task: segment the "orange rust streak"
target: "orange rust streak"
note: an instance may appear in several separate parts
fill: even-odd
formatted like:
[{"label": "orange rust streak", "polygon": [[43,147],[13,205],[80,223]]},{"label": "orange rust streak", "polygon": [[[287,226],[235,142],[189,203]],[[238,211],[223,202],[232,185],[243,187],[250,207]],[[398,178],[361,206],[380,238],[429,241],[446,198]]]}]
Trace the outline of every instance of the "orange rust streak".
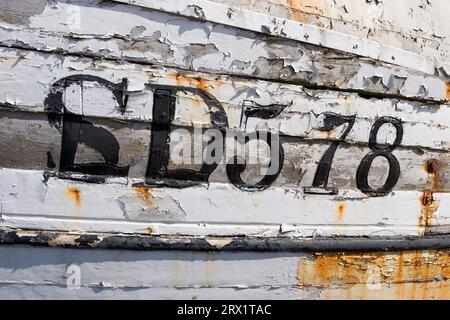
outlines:
[{"label": "orange rust streak", "polygon": [[[405,262],[403,254],[400,254],[395,264],[395,270],[394,275],[393,275],[395,279],[402,279],[404,278],[404,274],[403,270],[405,263]],[[404,296],[405,292],[404,291],[404,286],[396,286],[395,291],[395,295],[396,299],[398,299]]]},{"label": "orange rust streak", "polygon": [[153,208],[154,206],[152,194],[152,189],[149,187],[144,186],[142,187],[133,187],[133,189],[138,196],[146,203],[148,208]]},{"label": "orange rust streak", "polygon": [[338,221],[340,222],[344,217],[346,206],[347,205],[343,202],[339,202],[337,209]]},{"label": "orange rust streak", "polygon": [[66,191],[66,195],[72,199],[74,200],[76,205],[79,206],[81,205],[81,191],[77,188],[73,187],[69,187]]},{"label": "orange rust streak", "polygon": [[327,17],[328,16],[326,4],[321,0],[287,0],[287,6],[293,11],[294,15],[294,19],[299,22],[302,22],[302,14],[310,15],[314,15]]},{"label": "orange rust streak", "polygon": [[172,72],[174,73],[170,73],[169,76],[174,78],[176,82],[177,86],[181,86],[190,85],[194,83],[195,83],[195,79],[190,77],[187,77],[177,72]]},{"label": "orange rust streak", "polygon": [[428,175],[429,190],[425,190],[419,199],[421,207],[421,210],[419,218],[419,234],[424,236],[427,227],[433,224],[434,215],[438,208],[439,204],[434,198],[433,193],[435,192],[439,192],[445,189],[445,180],[443,175],[441,171],[449,165],[447,163],[436,159],[430,159],[425,161],[423,165],[423,169]]},{"label": "orange rust streak", "polygon": [[367,298],[384,299],[432,299],[436,298],[445,299],[450,295],[448,291],[450,284],[450,256],[449,251],[416,251],[412,252],[390,252],[314,254],[311,259],[301,258],[298,265],[297,276],[299,287],[314,286],[321,290],[321,296],[326,298],[351,299],[363,299]]},{"label": "orange rust streak", "polygon": [[441,171],[449,166],[446,162],[435,159],[429,159],[424,163],[423,167],[429,176],[429,178],[431,181],[431,185],[432,191],[437,192],[444,190],[445,186],[445,180]]},{"label": "orange rust streak", "polygon": [[197,87],[198,89],[206,91],[207,84],[206,80],[202,79],[203,78],[199,78],[195,79],[199,82],[197,82]]},{"label": "orange rust streak", "polygon": [[153,233],[154,231],[152,227],[147,227],[146,231],[148,235],[154,234]]},{"label": "orange rust streak", "polygon": [[[191,77],[185,76],[177,72],[174,72],[169,74],[169,76],[175,79],[177,86],[185,86],[189,85],[193,86],[194,85],[199,89],[205,91],[207,91],[207,87],[209,87],[208,80],[206,80],[200,77]],[[219,80],[214,81],[218,84],[222,82]]]},{"label": "orange rust streak", "polygon": [[218,77],[214,80],[214,84],[219,87],[224,83],[224,79],[223,81],[220,77]]},{"label": "orange rust streak", "polygon": [[419,218],[419,234],[424,236],[427,227],[433,224],[434,215],[438,208],[439,204],[433,197],[434,192],[440,192],[445,189],[445,180],[442,172],[448,165],[447,163],[436,159],[430,159],[424,162],[423,167],[424,171],[428,174],[429,189],[424,191],[419,200],[421,206],[421,210]]},{"label": "orange rust streak", "polygon": [[421,229],[421,235],[423,235],[426,227],[432,225],[434,217],[434,213],[437,211],[438,207],[438,202],[434,200],[433,194],[431,191],[425,190],[420,198],[421,206],[421,213],[419,219],[419,226]]},{"label": "orange rust streak", "polygon": [[193,107],[197,109],[200,108],[201,104],[201,99],[198,95],[194,95],[193,98]]},{"label": "orange rust streak", "polygon": [[411,262],[414,267],[412,274],[414,280],[416,280],[412,283],[411,298],[413,299],[417,299],[417,282],[415,281],[422,280],[421,278],[420,270],[416,267],[420,266],[420,261],[422,260],[422,256],[420,252],[418,250],[417,253],[416,251],[411,259]]},{"label": "orange rust streak", "polygon": [[333,130],[326,131],[322,131],[326,136],[327,139],[331,139],[334,134],[336,133],[336,129],[331,129]]},{"label": "orange rust streak", "polygon": [[301,12],[297,3],[297,0],[288,0],[288,5],[291,9],[294,15],[294,20],[298,22],[301,22],[302,20],[302,12]]},{"label": "orange rust streak", "polygon": [[450,101],[450,83],[447,83],[446,88],[446,100],[449,101]]},{"label": "orange rust streak", "polygon": [[314,265],[314,269],[316,272],[317,277],[314,281],[320,282],[329,281],[331,276],[333,275],[328,267],[329,265],[333,265],[336,264],[337,258],[338,257],[328,257],[324,256],[326,257],[321,257],[315,261]]}]

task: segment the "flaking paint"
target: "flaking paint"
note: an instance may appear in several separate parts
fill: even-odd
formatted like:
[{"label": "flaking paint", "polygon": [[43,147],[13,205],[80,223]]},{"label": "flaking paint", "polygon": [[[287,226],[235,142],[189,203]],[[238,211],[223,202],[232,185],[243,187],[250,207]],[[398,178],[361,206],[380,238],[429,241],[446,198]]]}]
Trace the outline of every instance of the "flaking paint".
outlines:
[{"label": "flaking paint", "polygon": [[299,259],[297,274],[299,288],[311,286],[319,288],[321,298],[339,299],[449,299],[450,257],[448,251],[413,251],[411,252],[363,253],[338,253],[324,254],[318,253],[308,257]]}]

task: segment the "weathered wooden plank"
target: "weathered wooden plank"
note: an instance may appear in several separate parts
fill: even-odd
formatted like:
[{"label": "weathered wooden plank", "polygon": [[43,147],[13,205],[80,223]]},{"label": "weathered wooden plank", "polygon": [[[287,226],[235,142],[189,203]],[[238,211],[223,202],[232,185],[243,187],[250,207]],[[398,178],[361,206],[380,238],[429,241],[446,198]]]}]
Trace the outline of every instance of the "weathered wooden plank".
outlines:
[{"label": "weathered wooden plank", "polygon": [[450,34],[446,25],[448,3],[444,0],[429,1],[425,3],[420,1],[402,0],[385,2],[379,1],[350,1],[316,0],[297,1],[293,0],[209,0],[237,8],[244,9],[285,19],[294,20],[301,23],[352,35],[416,53],[429,58],[438,60],[437,64],[450,65],[449,46]]},{"label": "weathered wooden plank", "polygon": [[[4,80],[0,126],[2,146],[1,164],[2,186],[2,212],[7,225],[43,224],[46,228],[97,230],[147,230],[142,225],[119,228],[108,221],[133,221],[223,224],[269,224],[269,234],[281,229],[281,234],[286,236],[394,234],[413,235],[442,231],[449,224],[447,208],[448,176],[448,108],[409,101],[392,101],[388,99],[366,99],[355,94],[306,89],[292,85],[228,77],[215,77],[205,74],[180,74],[177,70],[114,62],[100,62],[93,64],[91,59],[52,55],[23,50],[2,49],[2,55],[9,58],[0,65],[0,71]],[[180,87],[181,86],[177,94],[172,129],[186,128],[184,133],[199,135],[191,127],[214,127],[248,132],[266,130],[281,135],[281,144],[284,150],[283,169],[268,191],[248,193],[232,186],[223,161],[211,174],[206,185],[184,189],[137,187],[133,184],[144,182],[151,146],[155,88]],[[117,167],[130,167],[128,172],[106,180],[106,184],[82,183],[58,178],[57,174],[66,172],[60,167],[64,133],[58,118],[58,105],[48,105],[58,92],[67,112],[85,115],[84,119],[115,138],[117,145]],[[370,151],[367,145],[372,127],[381,115],[402,119],[403,137],[399,147],[391,153],[399,160],[400,174],[392,192],[379,199],[357,191],[357,169],[361,161]],[[335,195],[309,195],[304,188],[313,185],[318,164],[326,150],[349,127],[344,125],[322,132],[325,112],[357,117],[352,129],[336,151],[327,186],[337,188]],[[80,164],[104,161],[105,154],[89,139],[77,145],[74,161]],[[241,119],[246,106],[258,110],[277,105],[282,107],[279,116],[271,119]],[[384,161],[374,161],[368,176],[371,186],[382,186],[389,170]],[[199,170],[199,163],[177,163],[174,152],[177,142],[173,133],[169,145],[168,170],[183,169]],[[220,105],[227,122],[212,123],[210,106],[200,92],[204,92]],[[244,180],[250,184],[259,181],[261,163],[247,166]],[[398,130],[381,128],[377,141],[393,141]],[[128,96],[124,114],[116,91],[118,87]],[[81,223],[85,219],[107,219],[103,223],[92,225]],[[193,228],[180,226],[177,232],[203,233]],[[274,215],[280,198],[284,198],[283,213]],[[368,206],[381,209],[372,215],[362,214]],[[225,228],[215,227],[211,234],[230,234]],[[192,150],[191,140],[183,140],[181,145],[186,150]],[[203,141],[203,148],[194,148],[193,157],[200,156],[205,146]],[[60,222],[34,220],[44,217],[64,220]],[[40,70],[40,82],[35,81],[36,70]],[[267,230],[256,228],[254,232],[264,234]],[[50,107],[55,107],[54,113],[46,114]],[[227,148],[224,160],[230,159]],[[79,179],[72,175],[64,178]],[[59,79],[72,79],[64,83]]]},{"label": "weathered wooden plank", "polygon": [[[19,112],[13,113],[1,111],[0,130],[1,136],[0,143],[2,152],[0,156],[0,165],[4,168],[36,170],[60,170],[60,165],[62,142],[62,132],[50,126],[46,115]],[[449,153],[425,151],[418,155],[416,150],[401,149],[393,153],[400,163],[401,174],[394,190],[407,190],[418,191],[433,190],[439,192],[449,192],[450,188],[448,179],[449,171]],[[109,120],[94,119],[96,127],[103,128],[112,133],[120,146],[117,166],[122,167],[129,167],[127,177],[144,179],[150,151],[151,130],[149,125],[142,123],[126,123]],[[271,186],[298,189],[311,186],[317,168],[317,164],[326,150],[330,147],[330,143],[319,141],[314,143],[314,148],[311,148],[311,142],[294,139],[281,138],[281,145],[284,151],[284,158],[280,175]],[[339,189],[356,189],[356,173],[360,160],[371,150],[367,147],[344,144],[336,152],[329,178],[328,185]],[[174,145],[177,141],[174,133],[168,147],[171,154],[168,165],[168,170],[184,169],[199,170],[200,164],[194,160],[202,157],[202,152],[206,147],[204,143],[200,150],[195,150],[186,158],[193,146],[192,136],[195,136],[194,131],[184,131],[189,134],[182,144]],[[232,148],[233,144],[230,142],[218,166],[210,176],[209,182],[230,183],[226,171],[225,165],[234,155]],[[76,151],[75,163],[100,163],[105,161],[102,155],[88,145],[80,143]],[[257,152],[261,155],[258,161],[256,154],[250,156],[256,159],[246,167],[248,177],[255,182],[262,177],[260,171],[266,167],[263,163],[267,157],[264,146]],[[369,178],[373,186],[382,186],[390,169],[384,160],[373,163]],[[427,165],[432,163],[437,162],[438,168],[436,173],[427,171]],[[185,151],[180,156],[175,152],[181,148]],[[197,140],[201,141],[204,137],[198,136]]]},{"label": "weathered wooden plank", "polygon": [[35,296],[62,298],[128,298],[157,297],[197,299],[215,299],[229,296],[234,299],[263,298],[320,299],[448,299],[448,270],[449,258],[448,251],[441,251],[334,254],[306,254],[227,252],[218,253],[172,252],[164,251],[158,252],[83,250],[48,248],[2,247],[0,251],[0,295],[5,298],[18,297],[30,298]]},{"label": "weathered wooden plank", "polygon": [[[439,230],[448,225],[447,199],[448,183],[448,110],[445,105],[429,104],[413,101],[362,97],[358,94],[308,89],[297,85],[195,72],[191,74],[175,69],[112,61],[96,61],[86,58],[2,48],[1,55],[2,94],[0,98],[3,107],[0,124],[2,148],[1,163],[3,180],[2,213],[10,225],[20,220],[25,225],[26,219],[57,218],[63,221],[43,225],[52,228],[64,225],[64,219],[74,220],[63,228],[72,229],[84,219],[106,219],[110,221],[180,222],[190,224],[203,222],[213,225],[246,223],[269,224],[269,235],[280,225],[282,234],[296,236],[318,234],[328,235],[407,234],[418,235]],[[184,189],[137,187],[132,184],[144,181],[151,149],[153,115],[155,111],[155,89],[168,87],[176,88],[176,107],[171,128],[216,127],[221,130],[241,130],[247,133],[262,129],[280,135],[284,153],[283,168],[269,191],[247,193],[232,186],[224,164],[219,165],[207,180],[211,184]],[[63,105],[67,113],[82,114],[103,136],[103,145],[108,146],[107,137],[112,137],[117,146],[117,168],[130,168],[99,185],[72,181],[78,176],[55,176],[68,170],[61,168],[65,135],[62,131]],[[393,117],[402,120],[403,135],[398,148],[391,152],[399,162],[400,174],[391,194],[378,199],[357,191],[357,169],[361,161],[370,151],[367,146],[371,129],[379,117]],[[311,195],[303,188],[312,186],[319,161],[332,142],[337,140],[350,126],[342,124],[326,129],[326,115],[331,113],[343,116],[356,116],[353,126],[336,152],[327,187],[337,188],[334,195]],[[74,159],[76,164],[101,163],[109,157],[95,142],[95,135],[90,138],[84,137],[76,147]],[[375,161],[368,176],[371,186],[382,186],[389,170],[383,161]],[[377,141],[392,142],[399,131],[386,125],[381,128]],[[258,181],[260,164],[247,166],[244,181],[250,184]],[[199,170],[199,163],[178,164],[172,156],[168,163],[168,170],[183,169]],[[94,228],[84,225],[85,230],[124,230],[105,221]],[[277,109],[278,114],[265,120],[251,116],[261,111]],[[286,208],[280,215],[272,215],[279,198],[285,199]],[[370,216],[360,214],[368,207],[384,208]],[[129,230],[147,230],[141,225],[128,224]],[[217,121],[210,114],[219,111],[224,120]],[[87,123],[83,125],[88,137],[94,134]],[[212,234],[228,233],[224,228],[216,227]],[[44,16],[31,18],[32,22],[49,20]],[[173,134],[168,151],[173,152],[175,139]],[[90,15],[94,7],[87,5],[82,8]],[[201,149],[194,149],[194,157],[200,155],[205,145]],[[158,16],[164,13],[145,11],[150,15]],[[182,146],[190,150],[188,140],[184,140]],[[193,201],[192,194],[202,194]],[[29,172],[11,169],[38,170]]]},{"label": "weathered wooden plank", "polygon": [[311,259],[300,259],[298,269],[299,286],[317,286],[322,288],[321,297],[328,299],[449,299],[449,253],[445,251],[416,251],[414,252],[364,254],[317,254]]},{"label": "weathered wooden plank", "polygon": [[[67,57],[58,67],[53,64],[60,57],[27,51],[3,50],[3,56],[11,57],[2,66],[5,78],[1,127],[3,152],[1,158],[3,167],[45,170],[59,167],[62,147],[62,132],[43,114],[48,96],[55,91],[54,85],[61,79],[80,74],[98,77],[112,83],[121,83],[122,79],[128,79],[129,95],[126,112],[122,115],[117,101],[108,88],[95,81],[76,81],[63,90],[66,108],[70,111],[87,115],[85,119],[112,133],[119,145],[117,166],[123,167],[130,166],[129,177],[144,177],[150,146],[153,103],[153,91],[145,86],[167,85],[203,90],[218,100],[222,105],[228,121],[228,128],[251,132],[258,129],[299,138],[282,137],[281,141],[285,153],[282,171],[273,186],[294,188],[310,186],[317,167],[317,163],[331,143],[324,140],[336,140],[348,127],[344,125],[324,132],[320,128],[323,124],[323,113],[330,112],[346,115],[356,115],[355,123],[346,140],[336,152],[334,165],[331,170],[330,186],[347,189],[356,189],[355,175],[359,162],[369,151],[367,146],[371,127],[380,116],[391,116],[401,119],[404,132],[401,147],[393,153],[400,162],[401,176],[394,190],[423,190],[448,191],[448,123],[449,108],[404,101],[391,101],[387,99],[364,99],[354,94],[307,90],[287,84],[280,85],[259,81],[248,81],[227,77],[216,78],[201,74],[195,76],[184,76],[173,70],[143,70],[132,64],[100,63],[93,67],[90,60]],[[173,125],[207,127],[211,126],[209,111],[204,99],[183,89],[177,95],[177,107],[173,121]],[[249,118],[245,125],[241,120],[243,109],[249,102],[251,107],[262,108],[266,105],[280,104],[287,106],[277,118],[266,119]],[[80,143],[76,155],[76,163],[101,162],[103,158],[92,149],[92,145]],[[371,178],[373,183],[381,186],[389,169],[383,162],[374,162]],[[210,181],[229,183],[223,164],[211,177]],[[380,131],[378,140],[393,141],[396,131],[391,129]],[[425,168],[432,159],[438,164],[437,175]],[[174,169],[181,166],[177,165],[172,151],[168,168]],[[200,157],[204,147],[193,151],[192,158]],[[226,163],[233,155],[228,148],[222,164]],[[42,70],[39,83],[34,80],[36,69]],[[191,149],[188,145],[192,140],[183,140],[184,149]],[[19,75],[22,80],[16,81],[14,75]],[[172,143],[177,142],[173,135]],[[316,148],[310,148],[312,142]]]},{"label": "weathered wooden plank", "polygon": [[[93,286],[88,288],[82,287],[77,290],[71,290],[57,285],[43,284],[30,285],[22,284],[6,284],[0,286],[0,290],[5,293],[4,300],[35,300],[39,299],[56,300],[116,300],[120,299],[141,300],[195,300],[199,299],[204,300],[254,300],[297,299],[299,290],[295,287],[269,287],[231,288],[227,287],[213,288],[207,287],[203,288],[169,288],[165,287],[145,288],[124,288],[117,289],[105,288],[98,286]],[[304,297],[307,297],[306,292]]]},{"label": "weathered wooden plank", "polygon": [[[5,46],[28,47],[51,52],[65,52],[114,59],[124,59],[177,67],[188,70],[227,74],[297,83],[315,87],[323,87],[424,100],[444,102],[447,98],[447,79],[385,64],[351,54],[322,48],[296,41],[241,30],[213,23],[207,23],[165,13],[121,4],[102,4],[95,0],[83,0],[75,4],[64,1],[59,1],[46,7],[44,11],[38,10],[26,21],[18,26],[8,23],[7,19],[0,23],[0,44]],[[101,15],[104,23],[92,25]],[[347,45],[346,41],[335,41]],[[299,39],[306,41],[306,36]]]},{"label": "weathered wooden plank", "polygon": [[[63,226],[70,230],[100,230],[106,227],[118,232],[128,226],[116,227],[109,221],[144,221],[153,231],[152,222],[171,222],[221,224],[267,224],[278,225],[279,236],[344,235],[353,236],[370,234],[374,236],[399,235],[421,235],[425,233],[434,232],[433,228],[449,224],[448,205],[449,198],[447,193],[434,193],[431,203],[424,205],[422,192],[410,191],[396,192],[384,197],[368,198],[361,193],[342,189],[338,195],[308,195],[297,189],[273,188],[260,192],[247,193],[226,184],[211,183],[207,186],[201,186],[181,189],[167,188],[135,188],[132,183],[140,180],[130,180],[128,184],[111,182],[104,184],[96,184],[49,178],[46,182],[41,172],[3,169],[0,172],[2,184],[0,185],[3,225],[14,220],[16,215],[31,220],[27,222],[38,228],[54,229]],[[88,221],[101,219],[105,222],[103,226],[80,223],[84,218]],[[224,230],[211,228],[211,234],[219,234]],[[66,224],[52,220],[60,218],[69,219]],[[379,208],[369,214],[366,213],[366,207]],[[279,199],[283,199],[283,210],[279,210]],[[197,227],[192,225],[184,230],[190,232]],[[130,226],[130,232],[138,227],[144,230],[143,226]],[[52,218],[48,221],[35,219],[41,217]],[[18,225],[27,225],[24,219]],[[267,230],[260,228],[261,236]]]},{"label": "weathered wooden plank", "polygon": [[[108,252],[98,250],[99,255],[96,260],[89,251],[77,257],[86,259],[81,272],[84,276],[81,285],[86,286],[93,285],[102,281],[118,288],[135,287],[154,287],[162,285],[166,287],[206,287],[210,285],[217,287],[231,287],[237,284],[250,287],[260,285],[264,282],[266,286],[277,286],[282,280],[287,281],[281,285],[296,285],[296,275],[295,271],[297,266],[294,260],[280,253],[273,253],[265,258],[270,258],[272,263],[263,271],[260,258],[266,256],[261,253],[251,253],[245,254],[245,259],[249,261],[249,265],[261,271],[251,276],[242,273],[232,280],[227,274],[232,268],[236,273],[241,266],[239,260],[244,258],[244,254],[238,252],[226,254],[230,262],[215,261],[214,257],[220,258],[220,254],[212,254],[199,252],[193,253],[181,253],[177,259],[173,252],[167,251],[155,252],[151,254],[144,252],[138,254],[139,258],[132,253],[119,252],[121,258],[120,263],[129,265],[124,272],[130,274],[119,276],[115,274],[103,274],[115,263],[110,260]],[[60,275],[65,273],[67,268],[62,258],[58,256],[47,261],[47,265],[51,265],[55,272],[46,274],[46,270],[38,265],[33,265],[26,269],[10,275],[5,272],[0,272],[0,283],[11,282],[18,282],[34,275],[35,283],[49,282],[65,286],[67,281]],[[39,261],[38,255],[46,252],[46,250],[39,249],[33,252],[28,250],[33,256],[26,257],[19,252],[12,255],[8,262],[4,263],[3,270],[24,260],[34,258],[32,261]],[[140,277],[132,276],[132,281],[128,276],[137,274],[141,270],[152,270],[152,272],[142,272]],[[103,261],[101,269],[95,261]],[[276,274],[272,268],[277,269]],[[2,253],[7,252],[3,248]]]},{"label": "weathered wooden plank", "polygon": [[[315,139],[336,139],[335,135],[317,129],[323,120],[321,113],[332,112],[344,115],[357,115],[356,124],[345,140],[352,142],[367,143],[371,126],[378,117],[385,116],[397,117],[403,121],[404,133],[402,145],[448,150],[448,142],[449,130],[447,121],[449,110],[445,105],[429,105],[417,102],[387,99],[366,99],[350,93],[337,93],[324,90],[309,90],[299,86],[261,81],[252,81],[230,77],[215,77],[199,73],[183,75],[174,70],[111,62],[95,63],[91,60],[43,54],[30,51],[21,51],[6,49],[0,49],[6,60],[0,65],[0,71],[4,80],[0,102],[7,106],[16,106],[26,110],[40,112],[46,110],[44,105],[51,92],[57,89],[66,93],[69,97],[74,94],[60,86],[53,87],[62,79],[72,77],[94,76],[118,85],[126,78],[128,83],[125,91],[128,95],[127,111],[121,115],[119,105],[109,89],[91,79],[78,79],[72,81],[84,83],[83,102],[86,106],[83,111],[85,116],[112,117],[120,119],[151,120],[153,97],[153,89],[159,85],[166,85],[180,87],[177,93],[177,110],[173,123],[174,125],[211,127],[206,101],[197,92],[206,92],[214,97],[222,106],[228,121],[228,129],[244,129],[241,119],[243,109],[249,102],[251,107],[257,107],[278,104],[286,107],[275,119],[265,119],[251,118],[246,122],[249,133],[258,126],[275,133]],[[34,77],[36,70],[40,70],[40,81],[36,82]],[[72,105],[69,101],[65,106],[73,113]],[[193,92],[187,92],[182,88],[192,88]],[[340,134],[346,127],[340,127]],[[420,131],[420,136],[414,133]]]},{"label": "weathered wooden plank", "polygon": [[[449,299],[450,195],[450,129],[447,39],[439,33],[442,27],[428,19],[424,24],[432,29],[413,31],[402,44],[390,46],[392,39],[375,43],[363,28],[350,36],[349,30],[362,24],[358,15],[349,27],[330,30],[301,20],[299,13],[306,4],[296,5],[291,21],[277,11],[272,18],[266,12],[241,10],[247,2],[236,2],[233,8],[221,0],[185,0],[164,2],[150,0],[10,1],[0,2],[0,298],[200,298],[403,299]],[[419,12],[407,11],[413,20],[436,4],[426,3]],[[385,6],[377,1],[354,6],[380,10]],[[287,4],[281,0],[263,0],[253,5]],[[322,13],[320,21],[337,18],[335,13]],[[394,21],[389,32],[403,32]],[[432,38],[411,43],[412,36]],[[218,162],[206,164],[205,154]],[[436,42],[440,48],[420,48]],[[244,162],[232,163],[236,155]],[[385,8],[397,7],[402,0]],[[314,7],[325,7],[325,0]]]},{"label": "weathered wooden plank", "polygon": [[[62,142],[62,132],[49,124],[48,115],[42,114],[15,112],[15,113],[0,111],[0,131],[3,136],[0,142],[2,152],[0,156],[0,166],[8,168],[45,170],[59,169],[60,165]],[[149,125],[137,122],[130,122],[126,123],[109,120],[102,120],[96,119],[96,126],[113,132],[115,138],[120,145],[118,166],[130,166],[129,176],[139,177],[144,175],[148,159],[148,151],[150,140]],[[105,158],[88,144],[79,143],[75,159],[75,163],[82,163],[103,162]]]},{"label": "weathered wooden plank", "polygon": [[267,33],[276,36],[292,39],[356,54],[360,56],[373,58],[381,61],[397,64],[404,67],[408,67],[434,74],[435,66],[431,59],[427,59],[423,56],[378,42],[373,42],[361,37],[357,37],[347,34],[329,30],[311,25],[306,25],[300,22],[278,18],[273,16],[243,9],[237,9],[227,5],[222,5],[206,0],[183,0],[175,2],[163,2],[152,0],[115,0],[115,1],[168,12],[206,21],[209,21],[253,31]]}]

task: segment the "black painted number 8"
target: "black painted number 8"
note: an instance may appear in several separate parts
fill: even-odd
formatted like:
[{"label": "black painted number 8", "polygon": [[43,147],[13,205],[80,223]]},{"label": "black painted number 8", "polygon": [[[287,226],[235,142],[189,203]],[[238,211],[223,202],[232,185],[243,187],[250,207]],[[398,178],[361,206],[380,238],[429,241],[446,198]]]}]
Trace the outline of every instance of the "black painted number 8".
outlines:
[{"label": "black painted number 8", "polygon": [[[369,147],[372,151],[363,158],[358,168],[356,179],[358,189],[367,194],[370,194],[374,196],[383,196],[389,193],[397,183],[400,175],[400,166],[398,161],[395,156],[390,153],[401,144],[403,136],[403,129],[401,120],[391,117],[380,117],[374,124],[371,129],[369,140]],[[370,168],[374,159],[380,156],[386,158],[389,163],[389,173],[385,183],[380,189],[374,189],[369,186],[368,177]],[[392,124],[396,130],[396,137],[394,143],[384,147],[376,142],[379,129],[386,124]]]}]

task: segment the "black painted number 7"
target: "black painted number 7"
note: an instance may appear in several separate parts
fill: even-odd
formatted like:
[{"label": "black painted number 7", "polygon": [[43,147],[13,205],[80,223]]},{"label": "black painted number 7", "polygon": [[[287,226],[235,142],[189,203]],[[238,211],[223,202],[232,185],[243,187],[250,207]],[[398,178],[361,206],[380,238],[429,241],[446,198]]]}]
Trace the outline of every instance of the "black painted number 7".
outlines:
[{"label": "black painted number 7", "polygon": [[330,131],[347,123],[348,123],[347,129],[343,133],[338,140],[334,141],[330,147],[324,153],[318,165],[313,182],[312,187],[304,187],[304,193],[313,194],[337,194],[338,190],[335,188],[328,187],[328,183],[329,175],[335,154],[341,142],[343,142],[351,130],[355,122],[356,116],[343,116],[335,113],[328,112],[320,115],[324,115],[323,126],[317,129],[321,131]]}]

